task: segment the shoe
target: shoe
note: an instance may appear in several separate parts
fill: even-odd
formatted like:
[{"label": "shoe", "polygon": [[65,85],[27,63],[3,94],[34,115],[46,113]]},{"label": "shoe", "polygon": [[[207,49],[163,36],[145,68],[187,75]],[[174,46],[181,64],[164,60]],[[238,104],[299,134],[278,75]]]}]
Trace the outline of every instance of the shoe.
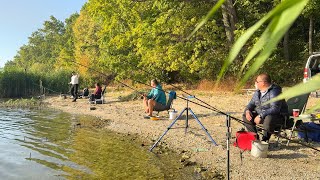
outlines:
[{"label": "shoe", "polygon": [[72,102],[76,102],[75,98],[73,101],[72,99]]},{"label": "shoe", "polygon": [[268,142],[269,142],[270,136],[269,138],[264,136],[263,136],[261,141]]},{"label": "shoe", "polygon": [[144,119],[149,119],[153,116],[146,115],[145,114]]},{"label": "shoe", "polygon": [[160,120],[160,118],[155,116],[151,116],[150,119],[153,120]]}]

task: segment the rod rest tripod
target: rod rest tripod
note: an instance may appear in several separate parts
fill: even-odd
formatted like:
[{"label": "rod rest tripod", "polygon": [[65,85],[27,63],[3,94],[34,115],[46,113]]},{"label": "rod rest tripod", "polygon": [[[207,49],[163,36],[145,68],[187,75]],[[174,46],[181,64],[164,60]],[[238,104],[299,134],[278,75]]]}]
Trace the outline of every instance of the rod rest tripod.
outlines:
[{"label": "rod rest tripod", "polygon": [[181,111],[181,112],[173,121],[167,128],[165,132],[164,132],[150,149],[149,151],[152,151],[166,134],[179,119],[183,114],[185,112],[186,112],[186,116],[185,133],[187,133],[187,130],[189,126],[188,121],[189,121],[189,117],[188,116],[190,111],[191,114],[199,125],[201,126],[202,130],[204,130],[206,134],[209,138],[212,143],[216,146],[218,145],[216,143],[208,132],[208,131],[203,125],[193,111],[189,107],[189,99],[195,98],[195,96],[188,95],[190,96],[183,96],[185,97],[187,106]]}]

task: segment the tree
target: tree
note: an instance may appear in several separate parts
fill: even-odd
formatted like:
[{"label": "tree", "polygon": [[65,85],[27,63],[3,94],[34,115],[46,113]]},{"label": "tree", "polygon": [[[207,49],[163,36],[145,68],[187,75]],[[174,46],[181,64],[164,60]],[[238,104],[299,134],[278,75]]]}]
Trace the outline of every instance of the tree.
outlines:
[{"label": "tree", "polygon": [[79,16],[79,14],[77,13],[75,13],[65,20],[65,32],[63,35],[63,42],[64,42],[63,46],[60,50],[58,57],[55,64],[56,69],[66,68],[70,68],[70,70],[72,66],[70,67],[70,62],[75,61],[75,46],[74,42],[75,36],[73,30],[74,25]]},{"label": "tree", "polygon": [[81,73],[82,77],[95,79],[100,75],[91,70],[97,70],[101,69],[101,63],[99,62],[100,54],[99,43],[100,45],[100,37],[98,34],[100,30],[100,25],[94,21],[85,9],[83,9],[80,14],[80,15],[76,20],[72,28],[74,35],[74,53],[75,57],[74,61],[69,61],[69,65],[74,68],[79,69],[80,73]]},{"label": "tree", "polygon": [[316,0],[309,0],[309,2],[304,10],[302,14],[303,16],[309,19],[309,23],[308,38],[308,49],[309,55],[313,53],[314,51],[314,47],[313,49],[314,44],[313,41],[315,25],[315,22],[320,22],[317,18],[315,20],[315,17],[319,17],[320,15],[320,2]]},{"label": "tree", "polygon": [[34,65],[32,64],[41,63],[45,65],[48,73],[52,68],[56,62],[56,59],[59,55],[60,51],[64,44],[63,37],[65,30],[63,22],[59,21],[55,17],[51,16],[49,21],[44,21],[44,27],[32,33],[27,44],[21,47],[14,59],[14,62],[22,63],[25,69],[29,69]]},{"label": "tree", "polygon": [[237,16],[236,11],[233,5],[233,1],[231,0],[226,0],[224,4],[221,7],[223,19],[223,21],[226,33],[227,38],[230,46],[234,41],[234,31],[236,30]]}]

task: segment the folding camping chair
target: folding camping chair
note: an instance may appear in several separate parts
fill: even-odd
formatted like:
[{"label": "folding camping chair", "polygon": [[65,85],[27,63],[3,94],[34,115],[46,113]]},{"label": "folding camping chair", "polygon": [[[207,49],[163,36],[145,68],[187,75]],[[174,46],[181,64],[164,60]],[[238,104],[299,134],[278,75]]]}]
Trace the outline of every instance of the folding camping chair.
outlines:
[{"label": "folding camping chair", "polygon": [[167,111],[174,108],[172,108],[172,103],[175,98],[176,100],[176,92],[174,91],[170,91],[169,94],[169,98],[167,102],[166,106],[165,106],[162,108],[154,108],[153,111],[157,111],[158,112],[157,115],[158,116],[161,111]]},{"label": "folding camping chair", "polygon": [[[283,126],[281,127],[280,132],[283,130],[287,129],[291,132],[288,133],[290,133],[288,137],[287,145],[287,147],[293,135],[294,130],[296,130],[296,126],[300,123],[302,123],[302,121],[301,119],[293,118],[293,109],[299,109],[299,115],[303,113],[304,113],[310,93],[305,93],[307,94],[304,94],[294,97],[291,98],[286,101],[288,106],[288,112],[289,114],[285,116],[285,121]],[[278,142],[279,140],[279,135],[278,137]]]},{"label": "folding camping chair", "polygon": [[105,86],[101,93],[101,97],[99,99],[95,99],[94,102],[96,104],[104,104],[104,96],[106,89],[107,86],[105,84]]}]

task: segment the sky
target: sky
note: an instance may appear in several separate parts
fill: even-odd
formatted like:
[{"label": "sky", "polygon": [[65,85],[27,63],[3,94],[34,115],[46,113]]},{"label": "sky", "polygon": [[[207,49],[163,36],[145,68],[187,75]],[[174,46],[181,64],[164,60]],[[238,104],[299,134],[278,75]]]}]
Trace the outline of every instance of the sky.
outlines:
[{"label": "sky", "polygon": [[49,20],[51,15],[63,22],[67,18],[73,13],[80,12],[81,8],[88,0],[0,0],[0,67],[3,67],[8,60],[12,60],[21,46],[28,43],[28,37],[34,32],[43,27],[43,22]]}]

